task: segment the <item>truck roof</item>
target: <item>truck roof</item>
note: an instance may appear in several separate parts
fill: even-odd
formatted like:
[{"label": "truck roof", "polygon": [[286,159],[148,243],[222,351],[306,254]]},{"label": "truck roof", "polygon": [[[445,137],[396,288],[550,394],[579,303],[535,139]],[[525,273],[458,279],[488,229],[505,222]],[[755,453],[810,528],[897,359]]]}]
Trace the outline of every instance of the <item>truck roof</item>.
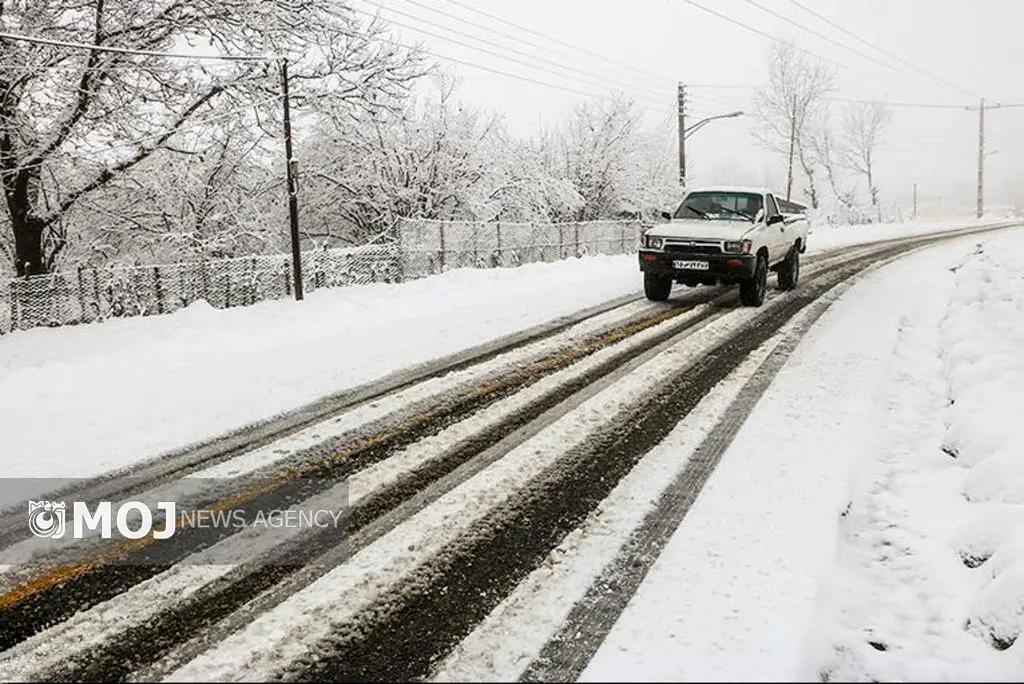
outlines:
[{"label": "truck roof", "polygon": [[762,186],[720,185],[710,185],[708,186],[695,186],[690,188],[686,188],[686,193],[697,192],[725,192],[759,194],[772,194],[783,211],[783,205],[797,213],[801,213],[806,210],[806,206],[796,202],[786,200],[777,193],[770,189]]},{"label": "truck roof", "polygon": [[686,188],[686,193],[695,192],[739,192],[757,194],[766,194],[764,193],[776,194],[771,190],[765,187],[751,186],[747,186],[713,185],[707,186],[697,186]]}]

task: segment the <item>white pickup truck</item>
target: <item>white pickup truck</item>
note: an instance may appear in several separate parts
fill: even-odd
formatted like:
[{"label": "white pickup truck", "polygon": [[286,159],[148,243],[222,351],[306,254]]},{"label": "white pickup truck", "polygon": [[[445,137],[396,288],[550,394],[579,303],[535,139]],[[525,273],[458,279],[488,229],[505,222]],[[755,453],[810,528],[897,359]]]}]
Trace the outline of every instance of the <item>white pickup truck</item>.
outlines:
[{"label": "white pickup truck", "polygon": [[689,189],[676,211],[662,213],[669,222],[656,225],[644,232],[639,253],[639,264],[644,276],[645,294],[649,300],[663,301],[668,298],[674,282],[689,285],[739,285],[743,305],[758,307],[763,303],[769,271],[777,272],[779,289],[790,290],[798,284],[800,254],[806,251],[808,225],[803,206],[777,199],[771,191],[761,188],[727,187],[708,187]]}]

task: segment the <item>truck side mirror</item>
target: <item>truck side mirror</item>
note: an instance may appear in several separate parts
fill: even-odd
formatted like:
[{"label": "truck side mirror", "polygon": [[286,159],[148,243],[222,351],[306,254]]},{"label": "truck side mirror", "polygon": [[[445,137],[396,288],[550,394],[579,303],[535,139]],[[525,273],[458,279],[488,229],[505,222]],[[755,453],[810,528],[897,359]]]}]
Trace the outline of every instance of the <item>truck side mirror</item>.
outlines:
[{"label": "truck side mirror", "polygon": [[662,218],[666,220],[671,221],[673,217],[671,213],[667,211],[662,211],[660,212],[661,218]]},{"label": "truck side mirror", "polygon": [[767,221],[767,225],[772,225],[784,222],[785,218],[780,214],[776,214],[769,217]]}]

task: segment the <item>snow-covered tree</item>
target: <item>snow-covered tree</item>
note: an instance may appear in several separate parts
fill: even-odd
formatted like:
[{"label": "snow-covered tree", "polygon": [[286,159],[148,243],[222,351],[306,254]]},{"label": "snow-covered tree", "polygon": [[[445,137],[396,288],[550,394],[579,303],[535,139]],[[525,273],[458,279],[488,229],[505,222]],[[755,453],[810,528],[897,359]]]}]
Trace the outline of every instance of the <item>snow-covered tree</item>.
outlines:
[{"label": "snow-covered tree", "polygon": [[[10,40],[0,41],[0,183],[4,190],[6,244],[12,244],[17,274],[35,274],[49,271],[67,244],[69,215],[80,202],[136,169],[160,150],[173,149],[176,134],[211,118],[264,102],[261,118],[270,131],[278,131],[280,81],[273,61],[204,62]],[[61,0],[0,3],[0,25],[10,32],[65,42],[157,52],[193,50],[216,54],[260,53],[290,57],[295,109],[342,101],[370,109],[388,103],[421,71],[418,55],[379,39],[383,26],[360,22],[344,3],[332,0],[197,0],[193,2],[84,0],[70,4]]]},{"label": "snow-covered tree", "polygon": [[872,204],[876,209],[881,221],[881,210],[879,206],[879,189],[875,182],[875,153],[882,140],[885,128],[891,120],[891,111],[882,101],[868,103],[851,103],[845,111],[842,126],[842,135],[843,145],[841,157],[847,168],[865,177]]},{"label": "snow-covered tree", "polygon": [[675,193],[674,174],[664,132],[645,132],[641,130],[641,114],[634,101],[620,97],[587,102],[574,109],[565,125],[556,131],[542,134],[539,141],[542,156],[550,173],[569,182],[583,202],[568,214],[559,215],[560,219],[587,220],[616,217],[649,215],[663,207],[666,200]]},{"label": "snow-covered tree", "polygon": [[787,160],[787,181],[786,200],[791,198],[794,181],[794,162],[800,164],[808,183],[808,195],[813,207],[817,208],[818,200],[812,139],[814,131],[821,125],[826,96],[835,88],[835,74],[828,66],[790,44],[783,43],[773,46],[769,61],[768,82],[755,95],[755,110],[757,118],[764,124],[766,133],[758,135],[758,139],[766,149],[783,154]]}]

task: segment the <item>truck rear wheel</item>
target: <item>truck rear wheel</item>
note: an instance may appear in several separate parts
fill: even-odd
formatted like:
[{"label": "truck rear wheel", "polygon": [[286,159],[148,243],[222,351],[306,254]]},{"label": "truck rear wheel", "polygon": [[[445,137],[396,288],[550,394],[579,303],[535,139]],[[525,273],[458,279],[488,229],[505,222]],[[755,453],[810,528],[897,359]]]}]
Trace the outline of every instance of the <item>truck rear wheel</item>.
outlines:
[{"label": "truck rear wheel", "polygon": [[798,246],[794,245],[786,259],[779,268],[778,273],[778,285],[779,289],[785,291],[795,289],[798,283],[800,263]]},{"label": "truck rear wheel", "polygon": [[767,283],[767,274],[768,270],[767,259],[764,254],[759,254],[756,263],[754,275],[752,279],[741,282],[740,289],[740,297],[741,301],[744,306],[760,307],[764,300]]},{"label": "truck rear wheel", "polygon": [[644,273],[644,289],[646,297],[652,301],[663,301],[667,300],[670,294],[673,282],[671,278],[666,276],[650,273]]}]

